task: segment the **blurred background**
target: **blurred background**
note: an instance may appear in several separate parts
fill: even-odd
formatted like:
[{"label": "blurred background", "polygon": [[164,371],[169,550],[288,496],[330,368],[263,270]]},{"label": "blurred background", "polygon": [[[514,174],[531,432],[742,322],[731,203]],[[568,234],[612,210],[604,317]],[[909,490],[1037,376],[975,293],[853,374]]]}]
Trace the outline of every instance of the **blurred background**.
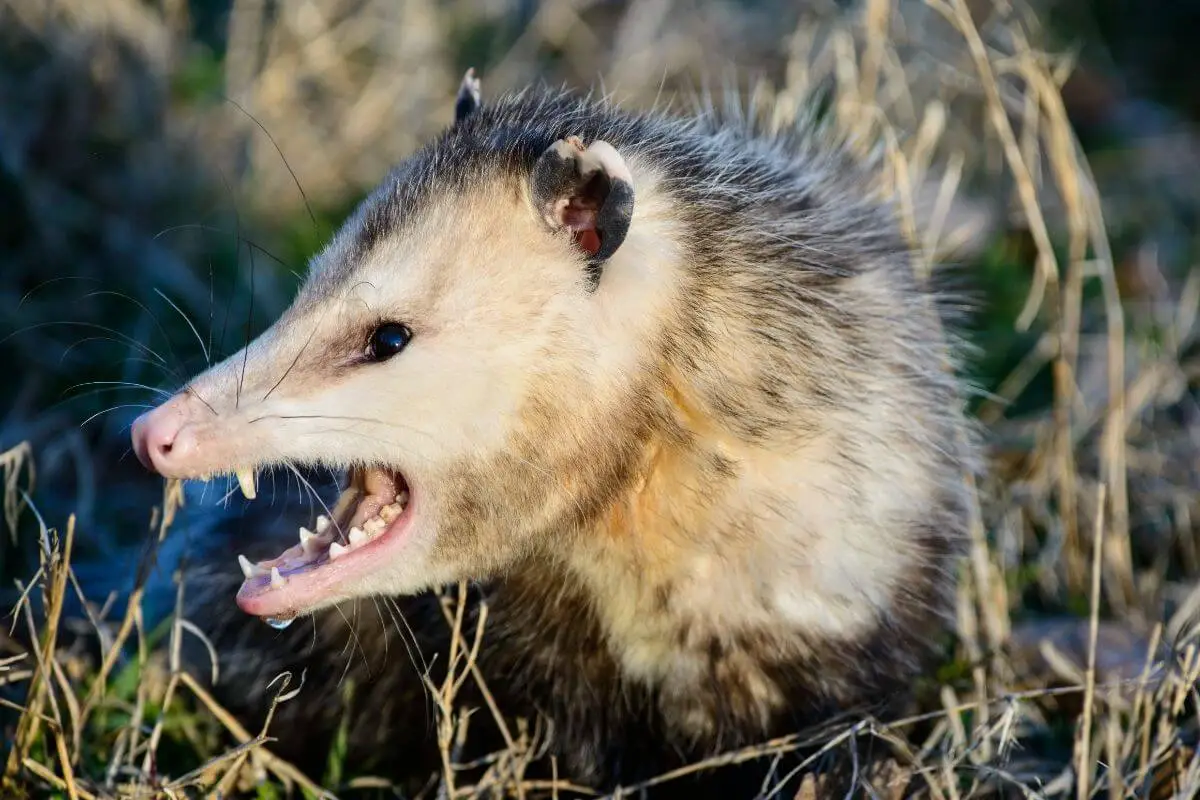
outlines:
[{"label": "blurred background", "polygon": [[[242,345],[286,305],[309,258],[388,168],[449,122],[457,83],[469,65],[479,70],[485,97],[537,83],[599,89],[632,106],[686,108],[690,92],[739,88],[744,100],[785,114],[813,92],[828,99],[842,123],[884,142],[890,167],[883,181],[899,194],[925,269],[953,269],[973,305],[963,333],[972,346],[963,374],[979,388],[971,407],[987,433],[992,470],[979,488],[982,507],[971,620],[994,646],[1085,613],[1092,537],[1100,488],[1105,487],[1104,616],[1116,636],[1138,637],[1186,603],[1200,574],[1200,418],[1197,405],[1197,214],[1200,209],[1200,47],[1200,2],[1186,0],[1031,0],[1027,2],[692,0],[0,0],[0,450],[29,444],[3,461],[8,488],[29,488],[38,513],[53,527],[78,517],[75,562],[95,598],[128,590],[162,486],[138,466],[128,447],[128,423],[157,393]],[[37,567],[36,524],[28,513],[0,538],[0,577],[6,590]],[[1145,651],[1113,644],[1114,664]]]}]

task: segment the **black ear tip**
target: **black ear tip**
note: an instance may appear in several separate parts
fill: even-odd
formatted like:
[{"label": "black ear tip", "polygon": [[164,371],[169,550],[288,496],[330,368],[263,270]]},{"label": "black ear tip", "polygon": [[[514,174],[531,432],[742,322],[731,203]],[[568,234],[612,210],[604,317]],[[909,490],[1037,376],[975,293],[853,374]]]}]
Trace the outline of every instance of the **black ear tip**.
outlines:
[{"label": "black ear tip", "polygon": [[481,100],[481,82],[477,76],[475,67],[469,67],[466,71],[460,85],[455,104],[455,123],[461,122],[479,107]]},{"label": "black ear tip", "polygon": [[609,191],[604,203],[598,211],[596,221],[596,228],[600,235],[600,248],[588,260],[597,265],[610,258],[625,240],[631,224],[634,207],[634,193],[633,186],[622,178],[611,178]]},{"label": "black ear tip", "polygon": [[543,152],[535,164],[532,175],[534,194],[539,203],[540,208],[544,213],[557,197],[572,190],[579,179],[578,163],[573,150],[566,142],[560,140]]}]

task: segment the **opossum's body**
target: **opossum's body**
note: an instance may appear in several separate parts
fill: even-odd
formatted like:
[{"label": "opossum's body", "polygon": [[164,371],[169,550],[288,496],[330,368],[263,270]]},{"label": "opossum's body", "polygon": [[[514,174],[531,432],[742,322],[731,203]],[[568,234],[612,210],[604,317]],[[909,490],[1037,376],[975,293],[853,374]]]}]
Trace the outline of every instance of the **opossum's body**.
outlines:
[{"label": "opossum's body", "polygon": [[[224,657],[224,698],[250,717],[261,712],[268,682],[282,669],[307,670],[305,691],[278,711],[275,746],[318,771],[341,713],[339,680],[356,678],[350,742],[378,770],[413,778],[438,766],[432,707],[412,662],[445,666],[447,623],[427,589],[466,578],[474,582],[464,629],[470,642],[480,597],[488,608],[478,665],[502,712],[546,716],[560,778],[609,786],[637,781],[692,760],[864,710],[879,712],[906,695],[945,626],[969,506],[963,476],[975,460],[933,291],[918,285],[896,219],[869,195],[865,173],[812,125],[765,136],[737,119],[644,117],[564,94],[530,94],[479,107],[402,165],[365,204],[318,259],[294,306],[259,341],[190,383],[190,389],[142,420],[134,433],[139,455],[161,473],[182,477],[277,463],[352,465],[351,489],[334,521],[357,531],[347,544],[304,544],[248,573],[237,602],[258,617],[316,613],[280,633],[232,608],[240,573],[230,555],[196,573],[191,590]],[[473,731],[486,735],[488,713],[478,701]],[[405,620],[397,625],[382,596],[396,596]],[[405,621],[421,648],[401,641]]]}]

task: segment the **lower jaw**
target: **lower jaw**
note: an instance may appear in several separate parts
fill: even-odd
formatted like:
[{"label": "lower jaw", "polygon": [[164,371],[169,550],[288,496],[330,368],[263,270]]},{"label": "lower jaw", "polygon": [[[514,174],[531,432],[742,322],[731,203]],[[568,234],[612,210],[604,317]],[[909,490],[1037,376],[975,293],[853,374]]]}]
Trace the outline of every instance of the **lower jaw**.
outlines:
[{"label": "lower jaw", "polygon": [[354,470],[349,484],[328,516],[319,516],[311,529],[302,526],[298,532],[299,542],[274,558],[253,563],[239,555],[239,562],[245,578],[235,600],[244,612],[263,618],[275,627],[285,627],[296,617],[350,597],[348,587],[357,584],[381,565],[380,552],[402,544],[414,514],[415,503],[407,484],[399,473],[386,473],[381,470]]}]

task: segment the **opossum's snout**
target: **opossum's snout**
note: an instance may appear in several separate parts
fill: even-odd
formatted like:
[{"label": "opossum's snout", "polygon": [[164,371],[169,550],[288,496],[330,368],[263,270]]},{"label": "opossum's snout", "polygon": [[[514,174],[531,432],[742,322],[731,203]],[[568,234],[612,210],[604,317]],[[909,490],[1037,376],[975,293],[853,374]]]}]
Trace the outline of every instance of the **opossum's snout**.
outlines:
[{"label": "opossum's snout", "polygon": [[[412,487],[398,465],[407,456],[390,445],[369,452],[360,443],[390,441],[389,435],[365,438],[355,428],[384,410],[363,405],[363,386],[388,385],[377,370],[405,350],[414,333],[406,324],[389,321],[365,324],[360,335],[346,337],[337,327],[330,334],[344,346],[343,367],[359,381],[327,393],[329,348],[305,362],[295,356],[288,333],[312,323],[285,319],[245,350],[193,379],[187,388],[141,416],[132,424],[131,439],[136,458],[149,470],[168,478],[209,480],[215,474],[235,475],[243,496],[252,501],[258,496],[256,471],[268,466],[323,463],[342,468],[350,464],[341,496],[333,508],[298,530],[295,543],[276,557],[256,564],[239,557],[245,579],[237,601],[246,612],[270,618],[289,618],[366,590],[380,563],[392,560],[400,550],[416,562],[412,536],[403,535],[413,516]],[[366,416],[359,418],[335,413],[356,401]],[[282,374],[296,379],[290,385],[278,376]],[[317,340],[316,332],[301,344]]]},{"label": "opossum's snout", "polygon": [[[239,555],[239,563],[245,579],[236,599],[243,610],[255,615],[284,620],[352,593],[380,557],[381,549],[406,548],[410,543],[404,533],[414,516],[413,492],[404,474],[394,467],[360,466],[348,470],[345,487],[333,508],[315,518],[312,528],[299,527],[296,543],[274,558],[254,563]],[[197,395],[185,391],[137,418],[130,434],[137,457],[146,468],[167,477],[209,479],[212,473],[199,472],[235,453],[238,435],[222,432],[221,416],[204,408],[205,404]],[[214,469],[213,472],[234,472],[243,495],[252,501],[258,494],[254,468]],[[377,337],[378,360],[387,360],[390,350],[399,350],[398,332],[382,326],[383,334]]]},{"label": "opossum's snout", "polygon": [[191,439],[180,440],[180,432],[183,428],[183,418],[178,409],[179,397],[139,416],[132,425],[132,441],[135,454],[142,465],[148,469],[165,475],[170,473],[181,452],[186,453],[191,447]]},{"label": "opossum's snout", "polygon": [[[222,458],[219,452],[201,452],[200,440],[197,435],[202,426],[194,424],[196,415],[213,413],[208,409],[197,411],[203,402],[189,392],[183,392],[138,417],[132,425],[131,438],[134,452],[140,463],[147,469],[169,478],[195,478],[197,463],[211,463],[214,458]],[[249,499],[256,497],[256,489],[252,470],[234,468],[234,472],[245,496]],[[210,442],[207,451],[215,450]]]}]

